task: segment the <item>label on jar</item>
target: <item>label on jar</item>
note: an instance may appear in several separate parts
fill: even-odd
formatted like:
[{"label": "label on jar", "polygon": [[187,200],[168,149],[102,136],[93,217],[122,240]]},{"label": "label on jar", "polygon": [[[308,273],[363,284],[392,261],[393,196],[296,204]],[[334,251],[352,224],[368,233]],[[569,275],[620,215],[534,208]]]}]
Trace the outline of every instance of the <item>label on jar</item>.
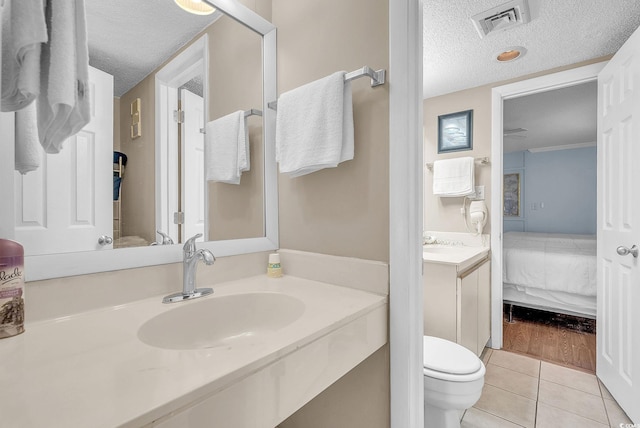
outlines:
[{"label": "label on jar", "polygon": [[23,266],[10,266],[0,264],[0,338],[12,336],[24,332],[24,302],[23,293],[24,287]]}]

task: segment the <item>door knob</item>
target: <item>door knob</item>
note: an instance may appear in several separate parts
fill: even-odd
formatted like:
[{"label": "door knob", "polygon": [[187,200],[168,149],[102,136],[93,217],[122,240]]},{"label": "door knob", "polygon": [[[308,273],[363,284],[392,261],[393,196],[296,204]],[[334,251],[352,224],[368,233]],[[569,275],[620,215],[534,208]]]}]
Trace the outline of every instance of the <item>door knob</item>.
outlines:
[{"label": "door knob", "polygon": [[99,236],[98,243],[103,246],[112,244],[113,242],[113,238],[109,236],[105,235]]},{"label": "door knob", "polygon": [[630,254],[635,258],[638,258],[639,251],[637,246],[633,245],[630,249],[626,247],[620,245],[617,249],[617,253],[622,256],[624,256]]}]

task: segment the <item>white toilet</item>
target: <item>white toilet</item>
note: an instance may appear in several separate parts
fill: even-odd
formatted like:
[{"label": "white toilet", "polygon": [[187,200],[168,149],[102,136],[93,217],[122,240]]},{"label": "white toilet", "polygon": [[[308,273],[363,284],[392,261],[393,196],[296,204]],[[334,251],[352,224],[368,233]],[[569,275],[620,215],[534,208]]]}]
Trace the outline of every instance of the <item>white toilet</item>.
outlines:
[{"label": "white toilet", "polygon": [[485,367],[482,361],[471,351],[456,343],[436,337],[424,336],[423,340],[424,384],[424,428],[460,428],[460,411],[470,408],[477,402],[481,395],[484,383]]}]

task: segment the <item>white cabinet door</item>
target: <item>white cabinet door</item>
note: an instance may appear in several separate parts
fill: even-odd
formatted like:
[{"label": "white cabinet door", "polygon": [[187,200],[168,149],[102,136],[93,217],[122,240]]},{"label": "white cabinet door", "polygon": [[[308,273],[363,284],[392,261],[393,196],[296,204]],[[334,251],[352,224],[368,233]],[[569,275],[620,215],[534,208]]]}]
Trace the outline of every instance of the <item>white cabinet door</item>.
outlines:
[{"label": "white cabinet door", "polygon": [[484,349],[490,337],[491,331],[491,294],[490,271],[491,263],[488,261],[478,268],[478,349],[477,354],[480,355]]},{"label": "white cabinet door", "polygon": [[477,344],[478,342],[478,270],[476,269],[464,276],[457,279],[458,297],[458,330],[457,334],[458,338],[457,343],[478,354]]},{"label": "white cabinet door", "polygon": [[424,262],[424,274],[423,278],[424,288],[423,296],[424,302],[423,310],[424,330],[424,335],[438,337],[455,342],[457,342],[457,289],[456,284],[457,270],[455,265],[450,265],[435,263]]}]

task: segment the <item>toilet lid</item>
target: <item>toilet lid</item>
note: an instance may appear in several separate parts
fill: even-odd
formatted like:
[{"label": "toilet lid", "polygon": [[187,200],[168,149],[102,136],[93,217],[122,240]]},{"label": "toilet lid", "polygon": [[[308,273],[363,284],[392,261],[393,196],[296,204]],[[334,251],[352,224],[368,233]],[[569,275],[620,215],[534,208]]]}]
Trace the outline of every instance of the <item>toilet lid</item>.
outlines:
[{"label": "toilet lid", "polygon": [[475,373],[481,369],[481,361],[473,352],[456,343],[436,337],[424,336],[423,341],[423,356],[424,368],[439,372],[460,375]]}]

